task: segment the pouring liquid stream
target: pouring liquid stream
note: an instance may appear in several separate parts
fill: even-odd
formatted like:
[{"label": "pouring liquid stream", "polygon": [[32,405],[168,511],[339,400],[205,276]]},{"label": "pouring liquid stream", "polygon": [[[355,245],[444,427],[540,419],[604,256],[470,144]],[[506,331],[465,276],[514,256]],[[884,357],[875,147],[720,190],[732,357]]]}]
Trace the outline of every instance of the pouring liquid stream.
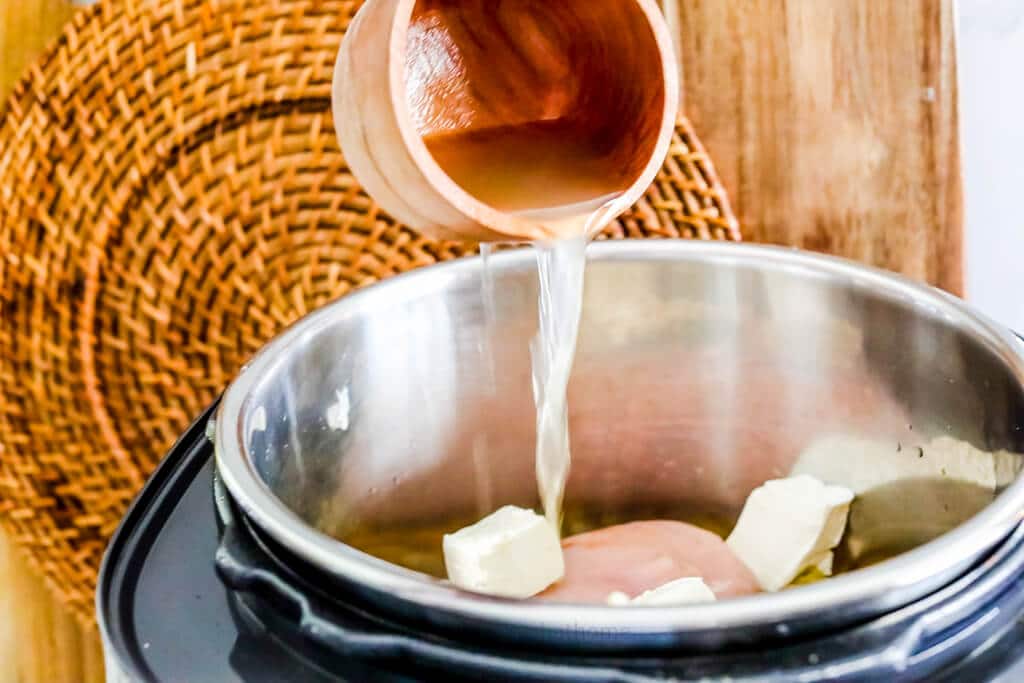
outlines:
[{"label": "pouring liquid stream", "polygon": [[[536,252],[539,285],[538,304],[538,330],[530,346],[533,395],[536,407],[536,443],[535,462],[539,496],[548,521],[559,529],[561,525],[562,503],[571,460],[569,443],[567,390],[574,359],[582,308],[585,265],[585,250],[589,240],[584,226],[577,235],[546,242],[538,241],[532,245]],[[495,319],[493,276],[489,268],[495,244],[481,244],[480,251],[483,263],[482,294],[486,324],[491,325]],[[583,227],[594,214],[586,214],[581,217],[571,217]],[[490,384],[493,390],[495,369],[493,363],[487,366],[491,373]]]},{"label": "pouring liquid stream", "polygon": [[[538,331],[531,344],[532,384],[536,410],[536,443],[535,462],[539,496],[547,520],[559,529],[562,503],[570,466],[567,393],[575,352],[582,307],[586,244],[618,212],[621,180],[609,171],[608,163],[591,142],[572,135],[571,122],[556,120],[466,132],[436,134],[423,139],[435,160],[458,185],[492,207],[530,221],[551,239],[534,242],[539,276]],[[482,286],[486,320],[493,321],[493,282],[487,266],[494,245],[481,246],[484,273]]]},{"label": "pouring liquid stream", "polygon": [[[530,221],[552,239],[534,242],[539,276],[538,331],[531,344],[532,385],[536,409],[536,443],[535,462],[539,496],[547,520],[560,529],[562,502],[570,467],[567,391],[574,359],[582,307],[586,244],[618,212],[619,182],[592,143],[571,134],[571,122],[549,121],[460,133],[437,134],[423,139],[435,160],[458,185],[492,207]],[[493,321],[493,282],[487,266],[494,245],[482,245],[485,318]]]},{"label": "pouring liquid stream", "polygon": [[536,442],[535,463],[538,488],[545,516],[556,529],[560,529],[562,504],[571,461],[569,437],[567,391],[576,348],[582,305],[584,278],[586,236],[582,234],[548,243],[535,243],[539,282],[538,312],[539,316],[538,332],[531,343],[532,382],[536,411]]},{"label": "pouring liquid stream", "polygon": [[[535,465],[539,496],[546,518],[558,530],[561,526],[563,497],[571,463],[568,416],[568,387],[575,355],[582,310],[586,247],[590,240],[588,228],[596,217],[604,214],[609,202],[603,201],[597,211],[559,220],[559,228],[568,236],[549,241],[535,241],[532,245],[535,250],[538,273],[538,330],[530,345],[532,386],[536,411],[536,438]],[[489,245],[481,250],[484,255],[484,290],[485,306],[492,307],[493,283],[487,261],[492,249]],[[567,230],[565,224],[569,220],[574,224]],[[493,319],[493,311],[488,311],[488,319]]]},{"label": "pouring liquid stream", "polygon": [[[619,210],[615,200],[622,195],[592,143],[571,134],[570,123],[554,121],[464,133],[431,135],[424,139],[432,156],[445,173],[482,202],[535,223],[551,240],[535,242],[540,285],[538,334],[530,344],[532,383],[537,411],[537,445],[536,460],[538,488],[545,516],[557,529],[560,525],[562,501],[569,470],[568,402],[566,398],[583,307],[584,274],[587,243]],[[481,246],[483,261],[483,297],[486,319],[494,319],[494,283],[487,267],[493,245]]]}]

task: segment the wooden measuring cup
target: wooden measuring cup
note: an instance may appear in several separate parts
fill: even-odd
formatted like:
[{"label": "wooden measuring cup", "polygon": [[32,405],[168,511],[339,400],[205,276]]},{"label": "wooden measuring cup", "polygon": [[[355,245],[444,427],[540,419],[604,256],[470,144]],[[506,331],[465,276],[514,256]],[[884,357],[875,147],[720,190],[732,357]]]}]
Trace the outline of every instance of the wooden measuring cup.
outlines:
[{"label": "wooden measuring cup", "polygon": [[559,220],[574,211],[594,214],[589,226],[601,227],[637,200],[652,182],[669,149],[679,98],[678,76],[667,26],[654,0],[367,0],[349,26],[338,56],[333,83],[333,117],[343,152],[354,176],[386,211],[413,228],[437,238],[487,241],[550,239],[582,225]]}]

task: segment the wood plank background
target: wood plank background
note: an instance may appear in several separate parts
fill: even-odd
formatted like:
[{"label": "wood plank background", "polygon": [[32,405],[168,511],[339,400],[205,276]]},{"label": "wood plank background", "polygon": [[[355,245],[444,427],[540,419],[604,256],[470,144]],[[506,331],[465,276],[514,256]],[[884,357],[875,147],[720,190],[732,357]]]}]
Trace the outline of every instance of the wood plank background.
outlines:
[{"label": "wood plank background", "polygon": [[[958,149],[953,0],[663,0],[682,59],[685,104],[730,193],[748,240],[791,245],[834,253],[895,270],[960,293],[963,280],[961,181]],[[96,633],[81,629],[54,603],[5,538],[0,534],[0,683],[89,683],[102,680],[102,663]],[[66,0],[0,0],[0,99],[7,93],[28,62],[56,35],[73,10]]]},{"label": "wood plank background", "polygon": [[4,534],[0,533],[0,683],[100,683],[105,678],[99,636],[93,629],[85,629],[51,597],[40,580],[25,564]]},{"label": "wood plank background", "polygon": [[666,12],[674,28],[683,67],[684,105],[731,195],[747,240],[801,247],[840,255],[907,274],[962,295],[963,286],[963,235],[953,11],[952,0],[665,0]]}]

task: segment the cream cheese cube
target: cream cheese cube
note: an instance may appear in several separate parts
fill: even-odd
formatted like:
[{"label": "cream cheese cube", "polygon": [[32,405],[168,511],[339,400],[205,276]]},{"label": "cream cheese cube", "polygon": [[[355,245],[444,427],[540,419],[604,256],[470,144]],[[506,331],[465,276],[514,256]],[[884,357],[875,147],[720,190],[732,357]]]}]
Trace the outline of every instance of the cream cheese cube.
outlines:
[{"label": "cream cheese cube", "polygon": [[805,569],[812,567],[831,570],[831,552],[843,535],[853,493],[847,488],[825,484],[810,475],[800,475],[784,479],[770,480],[750,493],[735,527],[725,542],[755,576],[764,591],[777,591],[789,584]]},{"label": "cream cheese cube", "polygon": [[701,577],[684,577],[669,582],[643,593],[632,599],[631,605],[668,606],[714,602],[716,599],[715,595],[705,583]]},{"label": "cream cheese cube", "polygon": [[994,452],[983,451],[966,442],[946,436],[938,437],[920,445],[875,441],[849,437],[836,436],[819,439],[800,454],[789,475],[808,474],[826,482],[845,486],[857,495],[892,483],[916,479],[931,479],[972,484],[994,492],[1011,483],[1020,472],[1024,457],[1004,451]]},{"label": "cream cheese cube", "polygon": [[814,558],[810,561],[811,565],[824,575],[828,576],[832,575],[834,554],[831,550],[823,554]]},{"label": "cream cheese cube", "polygon": [[674,606],[712,602],[716,601],[716,596],[700,577],[683,577],[646,591],[631,600],[628,595],[619,591],[614,591],[607,596],[606,603],[611,606],[645,605],[650,606]]},{"label": "cream cheese cube", "polygon": [[513,598],[528,598],[542,591],[564,575],[564,562],[559,537],[553,526],[542,516],[530,510],[513,506],[505,506],[477,522],[443,538],[443,552],[449,580],[460,588],[490,595]]},{"label": "cream cheese cube", "polygon": [[944,435],[926,441],[906,443],[893,440],[868,439],[845,436],[827,436],[814,441],[803,451],[789,475],[808,474],[826,483],[847,487],[857,496],[849,512],[847,544],[848,556],[855,561],[878,552],[887,553],[890,549],[913,547],[927,542],[956,527],[991,503],[998,493],[1020,474],[1024,456],[1005,451],[987,452],[967,442]]},{"label": "cream cheese cube", "polygon": [[628,606],[631,602],[631,598],[625,593],[618,591],[614,591],[607,596],[606,601],[607,605],[612,606]]}]

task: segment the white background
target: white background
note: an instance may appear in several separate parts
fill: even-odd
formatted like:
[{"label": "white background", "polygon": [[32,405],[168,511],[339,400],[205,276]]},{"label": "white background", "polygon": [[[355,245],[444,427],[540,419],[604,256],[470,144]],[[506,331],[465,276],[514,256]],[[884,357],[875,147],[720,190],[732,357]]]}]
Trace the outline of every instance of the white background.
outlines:
[{"label": "white background", "polygon": [[967,299],[992,317],[1024,334],[1024,0],[958,0],[958,47],[961,135],[965,190]]}]

